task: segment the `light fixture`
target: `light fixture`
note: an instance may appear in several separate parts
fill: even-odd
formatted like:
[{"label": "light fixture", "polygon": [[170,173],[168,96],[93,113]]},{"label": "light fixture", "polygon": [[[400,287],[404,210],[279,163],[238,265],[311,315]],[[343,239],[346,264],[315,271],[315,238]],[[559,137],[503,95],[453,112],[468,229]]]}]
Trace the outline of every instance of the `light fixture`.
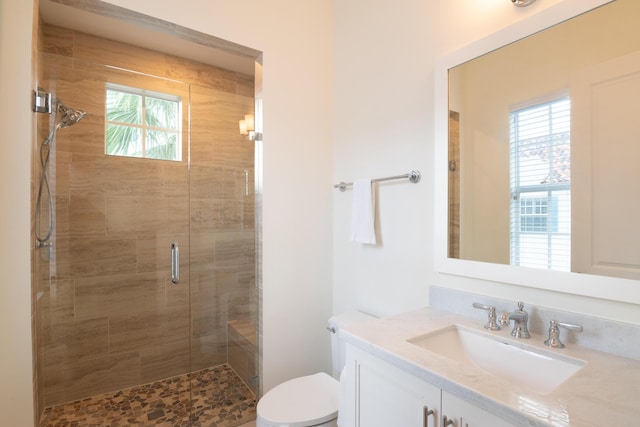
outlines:
[{"label": "light fixture", "polygon": [[248,135],[249,140],[254,141],[261,141],[261,134],[255,131],[255,123],[253,115],[245,115],[244,119],[239,121],[239,129],[241,135]]},{"label": "light fixture", "polygon": [[515,6],[519,7],[523,7],[528,6],[536,1],[534,0],[511,0],[511,1]]}]

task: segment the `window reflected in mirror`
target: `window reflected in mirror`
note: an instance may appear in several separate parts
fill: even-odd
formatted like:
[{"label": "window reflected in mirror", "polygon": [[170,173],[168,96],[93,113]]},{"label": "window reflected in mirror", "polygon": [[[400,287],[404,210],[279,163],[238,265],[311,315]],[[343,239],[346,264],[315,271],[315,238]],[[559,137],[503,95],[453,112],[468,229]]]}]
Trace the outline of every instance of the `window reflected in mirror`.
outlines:
[{"label": "window reflected in mirror", "polygon": [[510,261],[511,265],[562,271],[569,271],[570,267],[571,202],[570,149],[570,102],[568,96],[560,99],[519,109],[510,113]]}]

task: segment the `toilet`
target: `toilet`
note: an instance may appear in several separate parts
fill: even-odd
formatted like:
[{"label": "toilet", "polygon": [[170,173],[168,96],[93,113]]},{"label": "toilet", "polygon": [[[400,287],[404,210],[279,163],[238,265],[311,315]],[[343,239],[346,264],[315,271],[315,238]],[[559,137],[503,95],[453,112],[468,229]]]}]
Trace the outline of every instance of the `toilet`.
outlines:
[{"label": "toilet", "polygon": [[344,343],[339,338],[339,331],[344,326],[372,320],[373,316],[360,312],[353,311],[334,316],[329,319],[327,328],[331,333],[332,361],[333,377],[323,372],[296,378],[285,382],[273,388],[260,399],[257,406],[256,427],[337,427],[340,388],[339,377],[345,363],[345,352]]}]

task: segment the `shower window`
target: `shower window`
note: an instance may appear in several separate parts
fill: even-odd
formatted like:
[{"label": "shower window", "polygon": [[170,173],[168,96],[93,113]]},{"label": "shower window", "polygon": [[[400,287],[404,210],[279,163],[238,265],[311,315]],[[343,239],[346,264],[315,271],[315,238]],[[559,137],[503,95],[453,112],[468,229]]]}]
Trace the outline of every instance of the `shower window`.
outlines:
[{"label": "shower window", "polygon": [[106,84],[106,114],[105,153],[111,155],[180,161],[182,152],[181,145],[181,98],[177,96],[135,88],[112,84]]}]

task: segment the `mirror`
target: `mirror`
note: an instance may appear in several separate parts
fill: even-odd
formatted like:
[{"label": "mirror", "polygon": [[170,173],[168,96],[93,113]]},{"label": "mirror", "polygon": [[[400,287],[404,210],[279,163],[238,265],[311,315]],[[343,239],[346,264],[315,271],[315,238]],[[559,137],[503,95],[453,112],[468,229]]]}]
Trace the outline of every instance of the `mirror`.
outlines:
[{"label": "mirror", "polygon": [[[446,242],[447,258],[511,266],[527,267],[640,280],[640,198],[636,193],[640,175],[640,33],[637,23],[640,7],[638,0],[617,0],[538,32],[525,38],[509,40],[505,32],[479,43],[487,53],[471,57],[469,48],[446,59],[443,65],[448,74],[448,150],[446,171],[436,172],[448,176]],[[525,32],[549,19],[550,13],[519,27]],[[438,121],[447,113],[439,110]]]}]

